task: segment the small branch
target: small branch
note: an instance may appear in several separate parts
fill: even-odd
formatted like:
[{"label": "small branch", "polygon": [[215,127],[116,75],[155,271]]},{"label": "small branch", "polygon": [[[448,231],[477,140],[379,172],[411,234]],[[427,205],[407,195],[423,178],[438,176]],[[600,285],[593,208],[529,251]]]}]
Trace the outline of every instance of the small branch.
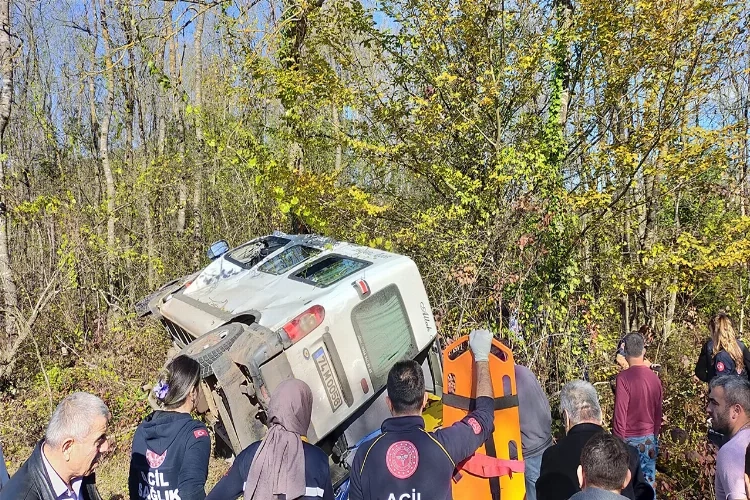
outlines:
[{"label": "small branch", "polygon": [[45,380],[45,384],[46,384],[49,403],[49,411],[50,415],[52,414],[54,407],[51,387],[48,375],[45,368],[41,355],[38,344],[34,335],[31,333],[31,338],[33,342],[35,348],[35,352],[40,365],[41,370]]},{"label": "small branch", "polygon": [[19,328],[20,333],[8,350],[2,354],[1,360],[4,366],[0,368],[0,378],[6,377],[15,368],[16,355],[22,344],[31,333],[34,325],[41,311],[45,309],[49,303],[60,291],[53,288],[58,280],[60,270],[56,269],[42,293],[40,294],[34,307],[27,319],[23,322],[20,310],[16,309],[10,311]]}]

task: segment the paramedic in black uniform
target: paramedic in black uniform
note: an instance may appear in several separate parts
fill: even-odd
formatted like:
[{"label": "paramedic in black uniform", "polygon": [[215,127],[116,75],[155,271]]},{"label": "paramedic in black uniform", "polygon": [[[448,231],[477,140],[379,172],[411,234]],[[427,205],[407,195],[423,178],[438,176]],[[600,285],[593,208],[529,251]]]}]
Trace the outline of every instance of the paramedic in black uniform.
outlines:
[{"label": "paramedic in black uniform", "polygon": [[463,419],[446,428],[430,433],[425,431],[421,413],[427,401],[424,378],[421,366],[416,361],[404,361],[396,363],[388,375],[386,400],[393,416],[382,423],[382,434],[360,446],[355,456],[350,475],[350,500],[452,500],[451,486],[455,465],[472,455],[491,435],[494,429],[494,398],[488,360],[493,335],[488,330],[475,330],[470,333],[469,345],[474,357],[476,372],[476,408]]},{"label": "paramedic in black uniform", "polygon": [[197,361],[185,355],[180,355],[172,360],[160,376],[153,390],[157,403],[164,410],[157,410],[145,418],[134,434],[128,483],[130,500],[203,500],[205,496],[205,485],[207,478],[211,444],[208,432],[204,424],[192,418],[191,413],[195,408],[199,387],[201,367]]}]

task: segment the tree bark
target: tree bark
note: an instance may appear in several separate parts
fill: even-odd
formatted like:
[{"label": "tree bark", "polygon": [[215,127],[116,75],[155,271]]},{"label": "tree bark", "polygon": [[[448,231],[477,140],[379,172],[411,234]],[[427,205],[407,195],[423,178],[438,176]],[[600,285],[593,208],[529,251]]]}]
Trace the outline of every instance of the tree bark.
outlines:
[{"label": "tree bark", "polygon": [[[156,286],[156,274],[154,263],[156,256],[156,246],[154,236],[154,225],[151,210],[151,205],[150,198],[151,194],[147,181],[145,187],[139,191],[139,203],[144,225],[144,231],[146,239],[147,271],[147,279],[149,290],[154,290]],[[155,153],[152,153],[148,146],[148,137],[144,120],[143,106],[140,97],[136,97],[136,104],[138,108],[139,125],[141,140],[144,150],[144,158],[141,164],[142,172],[141,178],[147,179],[149,161],[152,160]],[[137,85],[137,79],[134,83]]]},{"label": "tree bark", "polygon": [[[626,335],[631,329],[630,293],[626,291],[622,295],[620,301],[620,305],[622,336]],[[630,259],[631,251],[629,239],[630,231],[630,222],[628,213],[623,213],[624,222],[621,243],[622,261],[622,265],[626,265]]]},{"label": "tree bark", "polygon": [[[642,208],[640,237],[638,258],[644,271],[649,272],[652,260],[649,255],[656,240],[657,220],[657,212],[659,204],[658,188],[655,175],[650,173],[642,173],[642,180],[638,186],[641,191],[638,196],[644,203]],[[654,310],[653,285],[643,285],[640,297],[644,315],[644,321],[653,327],[655,316]],[[664,148],[656,158],[657,170],[661,170],[662,155],[667,153]]]},{"label": "tree bark", "polygon": [[125,8],[121,20],[127,46],[128,64],[124,71],[125,79],[124,77],[123,87],[125,94],[125,127],[126,131],[125,148],[125,157],[127,166],[132,169],[134,158],[133,146],[134,128],[135,102],[135,74],[134,47],[135,41],[133,32],[134,28],[135,18],[133,13],[134,7],[130,0],[123,4]]},{"label": "tree bark", "polygon": [[341,172],[343,152],[340,137],[342,137],[340,122],[339,110],[335,102],[332,106],[332,112],[333,124],[337,139],[336,147],[335,152],[335,164],[334,164],[336,172]]},{"label": "tree bark", "polygon": [[[164,1],[163,5],[162,20],[162,31],[161,38],[163,45],[160,52],[157,67],[161,73],[167,74],[168,69],[165,65],[165,60],[167,55],[167,51],[170,46],[170,40],[173,36],[172,31],[172,14],[175,3],[174,1]],[[158,107],[154,110],[158,114],[157,123],[157,152],[159,157],[163,157],[166,151],[167,107],[166,102],[157,100]]]},{"label": "tree bark", "polygon": [[106,183],[107,217],[107,243],[109,282],[110,292],[113,292],[114,262],[113,256],[116,249],[115,220],[115,182],[110,162],[109,145],[109,130],[113,111],[115,86],[114,77],[114,66],[111,53],[111,40],[107,20],[106,0],[99,0],[100,19],[104,52],[104,76],[106,80],[106,92],[102,116],[100,121],[99,148],[100,160]]},{"label": "tree bark", "polygon": [[[181,234],[185,231],[186,223],[186,211],[188,195],[188,188],[186,180],[187,172],[185,161],[185,133],[182,101],[180,97],[182,60],[178,56],[178,41],[176,36],[171,36],[170,41],[170,48],[169,63],[171,86],[172,120],[176,128],[176,136],[177,156],[176,160],[177,170],[178,195],[177,216],[175,226],[176,233]],[[169,26],[172,27],[172,21],[170,16]]]},{"label": "tree bark", "polygon": [[15,332],[15,320],[13,313],[17,307],[17,290],[13,276],[9,250],[10,230],[5,181],[8,167],[8,155],[5,142],[5,133],[10,119],[13,87],[13,75],[12,52],[10,32],[10,0],[1,0],[0,5],[0,78],[2,78],[2,87],[0,87],[0,283],[2,284],[5,309],[4,319],[7,341],[10,342]]},{"label": "tree bark", "polygon": [[[675,265],[674,274],[671,281],[671,287],[663,331],[663,342],[666,342],[670,336],[676,307],[677,293],[678,277],[679,267]],[[679,235],[680,227],[679,211],[680,199],[679,191],[676,196],[674,213],[676,234]]]},{"label": "tree bark", "polygon": [[[87,14],[86,18],[90,32],[94,40],[91,50],[90,57],[90,68],[87,80],[89,95],[90,131],[91,135],[90,139],[94,155],[99,159],[100,153],[100,125],[96,105],[96,88],[95,75],[97,72],[96,66],[98,42],[98,29],[96,25],[96,15],[95,13],[93,23]],[[94,11],[98,7],[94,5]]]},{"label": "tree bark", "polygon": [[196,156],[197,160],[194,172],[195,179],[193,197],[193,235],[194,245],[193,266],[197,267],[200,262],[202,235],[202,223],[201,210],[203,171],[205,162],[204,147],[204,140],[202,124],[203,112],[202,87],[203,71],[202,40],[205,18],[205,13],[199,15],[196,24],[194,35],[195,77],[195,129],[197,148]]},{"label": "tree bark", "polygon": [[[299,71],[302,49],[307,32],[308,17],[314,10],[319,9],[323,6],[324,0],[314,0],[310,2],[300,2],[296,0],[287,0],[282,3],[284,7],[285,16],[290,16],[283,24],[282,35],[283,41],[280,56],[283,65],[287,71]],[[305,152],[302,144],[303,132],[297,125],[287,120],[287,125],[292,131],[294,139],[290,142],[287,153],[287,161],[289,168],[302,174],[304,170]],[[290,212],[290,223],[293,233],[306,233],[310,231],[306,225],[296,213]],[[287,112],[297,104],[296,99],[281,98],[282,105]]]},{"label": "tree bark", "polygon": [[[561,71],[562,75],[562,87],[560,95],[560,103],[559,124],[562,129],[563,137],[565,134],[565,126],[567,122],[570,99],[570,53],[567,41],[562,48],[561,60],[562,66]],[[559,16],[560,26],[565,39],[567,40],[567,33],[570,32],[573,18],[573,4],[572,0],[557,0],[556,4],[559,11]]]}]

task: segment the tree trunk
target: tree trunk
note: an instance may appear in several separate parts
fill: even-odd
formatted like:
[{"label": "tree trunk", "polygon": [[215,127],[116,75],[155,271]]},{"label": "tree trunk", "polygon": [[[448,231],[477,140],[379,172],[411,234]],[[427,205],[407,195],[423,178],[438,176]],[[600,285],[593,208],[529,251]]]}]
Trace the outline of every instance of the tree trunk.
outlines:
[{"label": "tree trunk", "polygon": [[[656,240],[657,220],[657,212],[659,203],[658,188],[655,174],[644,173],[641,186],[642,192],[639,197],[643,199],[644,203],[642,216],[640,248],[638,253],[641,266],[645,273],[650,272],[652,261],[649,255]],[[655,318],[653,294],[653,285],[644,285],[641,294],[644,321],[653,327]],[[661,170],[662,155],[666,154],[666,147],[660,151],[656,159],[657,165],[657,172]]]},{"label": "tree trunk", "polygon": [[[134,30],[135,26],[134,7],[131,0],[126,2],[122,2],[120,6],[121,22],[127,46],[128,64],[123,70],[123,82],[125,117],[125,165],[129,173],[134,171],[134,151],[133,147],[135,110],[135,71]],[[124,241],[125,247],[123,253],[125,257],[125,275],[130,276],[134,275],[133,262],[130,251],[131,241],[128,237]],[[130,294],[137,292],[136,287],[127,287]],[[132,231],[132,217],[128,217],[129,231]]]},{"label": "tree trunk", "polygon": [[178,234],[182,234],[185,230],[186,224],[186,212],[188,193],[188,186],[186,181],[187,173],[185,153],[185,132],[182,99],[180,98],[181,78],[180,79],[182,60],[177,58],[178,41],[176,36],[171,38],[170,43],[170,68],[172,84],[172,109],[173,119],[177,129],[176,131],[178,183],[178,198],[177,217],[175,230]]},{"label": "tree trunk", "polygon": [[[147,279],[149,290],[154,290],[156,286],[156,274],[154,264],[156,253],[156,249],[154,237],[154,226],[151,212],[150,195],[150,190],[146,188],[147,184],[139,192],[139,203],[144,225],[144,231],[146,239],[147,269]],[[143,115],[143,107],[140,98],[136,98],[136,104],[138,107],[139,126],[141,138],[144,150],[144,159],[142,163],[143,174],[140,176],[145,179],[147,175],[148,166],[152,156],[148,147],[148,137],[145,126]],[[136,85],[138,81],[133,81]]]},{"label": "tree trunk", "polygon": [[[570,99],[570,58],[568,44],[566,40],[560,49],[561,65],[562,87],[560,95],[560,103],[559,124],[562,129],[563,137],[565,134],[565,126],[567,122]],[[559,20],[564,41],[569,37],[567,35],[571,30],[573,15],[573,5],[572,0],[557,0],[556,4],[559,11]]]},{"label": "tree trunk", "polygon": [[164,110],[165,106],[157,100],[156,112],[158,113],[157,126],[158,131],[157,134],[157,152],[159,157],[163,157],[165,153],[166,135],[166,113]]},{"label": "tree trunk", "polygon": [[[630,215],[626,212],[621,216],[624,218],[623,231],[621,239],[622,265],[626,266],[631,258],[630,231],[631,233]],[[621,297],[620,301],[621,303],[620,307],[621,317],[622,336],[626,335],[631,329],[630,292],[626,290]]]},{"label": "tree trunk", "polygon": [[332,112],[333,124],[337,139],[335,154],[335,168],[336,172],[340,172],[342,165],[342,160],[343,152],[340,138],[342,135],[340,128],[340,120],[339,111],[337,106],[334,102],[332,105]]},{"label": "tree trunk", "polygon": [[10,0],[1,0],[0,5],[0,78],[2,78],[2,87],[0,87],[0,282],[2,286],[5,309],[4,318],[7,342],[10,343],[15,332],[15,320],[13,314],[17,306],[17,291],[12,272],[9,249],[10,229],[5,186],[6,175],[8,166],[5,139],[5,134],[10,117],[13,87],[13,77],[12,54],[10,31]]},{"label": "tree trunk", "polygon": [[[630,130],[629,124],[630,122],[627,117],[628,110],[622,105],[618,104],[614,110],[612,137],[613,144],[624,144],[629,140]],[[621,266],[625,267],[633,263],[633,245],[631,241],[632,228],[631,221],[631,211],[627,210],[622,213],[623,221],[621,239],[620,243],[622,255]],[[621,297],[620,302],[622,337],[631,331],[635,316],[631,307],[631,298],[633,294],[631,290],[626,290]],[[632,193],[630,188],[624,195],[627,206],[632,206]],[[623,95],[627,95],[627,89],[624,89]]]},{"label": "tree trunk", "polygon": [[94,25],[93,30],[95,39],[91,52],[91,69],[88,76],[89,104],[91,137],[92,151],[99,158],[100,144],[99,146],[100,134],[100,125],[98,120],[98,116],[96,108],[96,89],[95,82],[97,50],[97,41],[96,37],[98,31]]},{"label": "tree trunk", "polygon": [[[163,5],[162,20],[162,31],[161,38],[163,45],[157,65],[160,72],[167,74],[168,70],[165,66],[165,60],[167,51],[170,46],[169,40],[173,37],[172,30],[172,14],[175,3],[174,1],[164,1]],[[166,102],[157,100],[157,105],[155,111],[158,115],[157,122],[157,152],[159,157],[163,157],[166,151],[167,107]]]},{"label": "tree trunk", "polygon": [[104,52],[104,76],[106,80],[106,94],[104,98],[104,107],[100,122],[99,145],[100,160],[106,183],[107,215],[107,243],[109,282],[110,294],[114,289],[114,254],[116,249],[115,226],[115,183],[110,162],[109,147],[109,130],[114,104],[114,66],[111,54],[111,40],[108,27],[105,0],[99,0],[100,19]]},{"label": "tree trunk", "polygon": [[[677,293],[678,277],[679,267],[675,265],[674,274],[671,281],[671,287],[663,331],[663,342],[666,342],[670,336],[676,307]],[[676,196],[674,214],[676,235],[679,235],[680,227],[679,210],[680,196],[679,191]]]},{"label": "tree trunk", "polygon": [[194,35],[195,75],[195,128],[197,148],[196,155],[197,160],[194,172],[195,179],[193,197],[193,236],[194,244],[193,267],[197,267],[200,262],[202,235],[202,225],[201,208],[203,172],[205,162],[202,121],[203,113],[202,88],[203,71],[202,40],[205,18],[205,12],[197,17]]},{"label": "tree trunk", "polygon": [[[747,204],[750,197],[750,151],[747,140],[742,140],[740,146],[740,156],[742,159],[741,201],[741,215],[744,217],[747,213]],[[742,123],[744,123],[744,137],[750,137],[750,79],[746,79],[745,97],[743,101],[742,110]],[[745,308],[747,300],[747,293],[750,291],[740,285],[740,295],[741,299],[740,308],[739,335],[742,337],[744,333],[744,328]],[[747,278],[750,286],[750,262],[745,263],[743,272],[740,277],[740,284]],[[750,44],[746,44],[746,49],[745,58],[746,62],[745,67],[750,67]]]},{"label": "tree trunk", "polygon": [[127,45],[128,65],[124,72],[125,75],[123,88],[125,93],[125,127],[126,131],[125,150],[126,165],[132,169],[134,158],[133,146],[135,103],[135,75],[134,46],[135,42],[133,33],[135,20],[134,13],[134,7],[130,1],[125,5],[126,11],[122,13],[122,17],[121,21]]},{"label": "tree trunk", "polygon": [[[285,0],[283,4],[285,15],[289,17],[283,22],[282,37],[283,41],[280,56],[284,68],[291,72],[299,70],[303,44],[306,36],[308,17],[314,10],[319,9],[323,6],[324,0],[314,0],[310,2],[301,2],[297,0]],[[301,174],[304,170],[305,152],[302,144],[303,132],[297,124],[286,118],[287,126],[291,129],[293,138],[290,142],[287,154],[287,162],[290,169],[295,170]],[[293,233],[306,233],[310,231],[306,225],[296,213],[290,211],[290,223]],[[282,105],[287,112],[297,105],[297,99],[281,98]]]}]

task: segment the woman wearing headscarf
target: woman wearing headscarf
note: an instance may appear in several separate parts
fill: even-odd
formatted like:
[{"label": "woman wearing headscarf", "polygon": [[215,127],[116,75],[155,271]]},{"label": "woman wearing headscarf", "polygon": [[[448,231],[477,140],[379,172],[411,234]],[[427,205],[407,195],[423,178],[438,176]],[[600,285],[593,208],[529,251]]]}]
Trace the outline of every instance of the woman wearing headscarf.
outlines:
[{"label": "woman wearing headscarf", "polygon": [[315,499],[334,500],[327,454],[319,448],[306,442],[305,436],[310,424],[312,408],[312,391],[305,382],[295,379],[287,379],[272,392],[269,407],[269,430],[263,440],[253,443],[237,456],[231,468],[208,495],[206,500],[231,500],[243,495],[245,500],[274,500]]},{"label": "woman wearing headscarf", "polygon": [[207,478],[211,444],[208,432],[204,424],[192,418],[191,413],[195,408],[198,395],[201,368],[198,362],[188,356],[180,355],[172,360],[160,375],[153,389],[155,399],[160,409],[147,416],[138,427],[134,435],[128,485],[131,500],[138,500],[155,498],[164,499],[201,500],[205,498],[205,485]]},{"label": "woman wearing headscarf", "polygon": [[738,340],[730,318],[725,312],[719,312],[709,321],[708,326],[711,336],[704,344],[695,368],[695,377],[704,382],[709,382],[717,375],[733,374],[743,376],[747,378],[750,371],[750,352],[742,342]]}]

